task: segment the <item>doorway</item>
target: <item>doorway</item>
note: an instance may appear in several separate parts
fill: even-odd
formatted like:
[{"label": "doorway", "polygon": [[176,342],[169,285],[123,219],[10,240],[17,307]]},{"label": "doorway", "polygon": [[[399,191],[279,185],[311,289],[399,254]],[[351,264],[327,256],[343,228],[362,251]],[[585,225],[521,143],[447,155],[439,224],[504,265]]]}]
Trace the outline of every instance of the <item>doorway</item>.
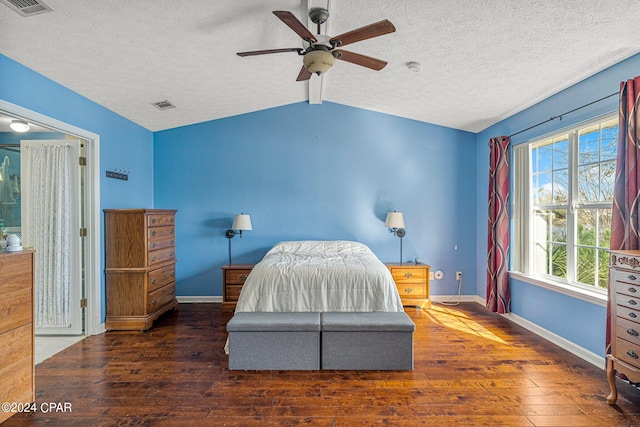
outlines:
[{"label": "doorway", "polygon": [[[92,335],[104,332],[104,325],[102,321],[102,310],[100,265],[101,253],[100,244],[101,240],[99,190],[99,135],[90,132],[26,109],[17,105],[0,100],[0,119],[4,118],[0,125],[6,125],[7,119],[23,119],[36,128],[40,128],[50,132],[61,134],[66,138],[81,140],[86,160],[85,178],[81,187],[83,220],[81,228],[86,230],[83,240],[83,249],[78,256],[81,272],[80,282],[83,286],[79,287],[82,303],[85,307],[80,322],[80,334],[87,335]],[[30,136],[22,137],[22,139],[37,139]],[[15,224],[12,230],[5,227],[8,231],[17,231]],[[0,129],[0,134],[4,133],[4,129]],[[4,142],[0,140],[0,146]],[[4,145],[11,145],[5,142]]]}]

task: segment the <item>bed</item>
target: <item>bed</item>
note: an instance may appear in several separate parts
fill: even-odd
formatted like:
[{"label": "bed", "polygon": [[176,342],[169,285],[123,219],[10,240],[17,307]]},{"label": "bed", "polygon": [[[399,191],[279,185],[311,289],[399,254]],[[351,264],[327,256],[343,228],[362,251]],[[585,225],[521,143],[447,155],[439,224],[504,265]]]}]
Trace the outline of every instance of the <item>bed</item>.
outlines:
[{"label": "bed", "polygon": [[402,303],[395,284],[388,269],[366,245],[358,242],[338,240],[339,241],[287,241],[276,244],[252,270],[244,284],[236,306],[235,312],[348,312],[403,311]]},{"label": "bed", "polygon": [[251,271],[242,288],[233,317],[227,325],[229,336],[225,349],[229,357],[229,369],[413,369],[413,333],[415,326],[404,311],[398,291],[389,270],[366,245],[358,242],[338,240],[334,241],[287,241],[276,244]]}]

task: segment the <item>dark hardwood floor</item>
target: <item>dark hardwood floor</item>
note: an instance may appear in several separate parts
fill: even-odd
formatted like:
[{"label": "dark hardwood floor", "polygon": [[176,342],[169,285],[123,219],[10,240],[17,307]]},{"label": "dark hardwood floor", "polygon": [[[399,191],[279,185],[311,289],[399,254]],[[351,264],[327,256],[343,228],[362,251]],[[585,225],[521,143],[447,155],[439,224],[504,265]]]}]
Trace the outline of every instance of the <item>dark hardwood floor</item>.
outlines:
[{"label": "dark hardwood floor", "polygon": [[437,305],[428,310],[406,309],[415,324],[415,371],[229,371],[223,348],[226,338],[225,325],[232,313],[221,309],[220,304],[181,304],[178,312],[165,315],[148,332],[109,332],[88,338],[36,366],[37,413],[16,413],[3,427],[45,424],[67,426],[75,425],[110,426],[145,425],[158,426],[279,425],[362,426],[379,424],[447,426],[476,425],[501,426],[640,426],[640,391],[620,382],[617,406],[610,407],[605,400],[609,390],[604,371],[474,303],[466,303],[456,307]]}]

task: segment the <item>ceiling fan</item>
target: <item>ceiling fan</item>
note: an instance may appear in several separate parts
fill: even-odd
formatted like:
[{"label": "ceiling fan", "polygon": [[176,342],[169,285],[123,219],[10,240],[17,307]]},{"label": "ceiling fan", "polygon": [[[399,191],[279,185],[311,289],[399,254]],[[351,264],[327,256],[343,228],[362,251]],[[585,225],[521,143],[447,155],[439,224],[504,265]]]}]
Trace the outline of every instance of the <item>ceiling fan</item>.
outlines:
[{"label": "ceiling fan", "polygon": [[296,52],[303,57],[303,65],[296,81],[308,81],[313,73],[320,75],[328,71],[334,64],[334,60],[338,59],[379,71],[387,65],[387,61],[343,50],[337,48],[356,42],[394,32],[395,28],[391,22],[386,19],[348,32],[331,38],[325,35],[320,34],[320,25],[326,22],[329,14],[325,8],[310,8],[309,15],[311,21],[317,25],[317,36],[313,35],[290,11],[272,11],[275,15],[303,39],[305,48],[287,48],[242,52],[236,54],[242,57],[287,52]]}]

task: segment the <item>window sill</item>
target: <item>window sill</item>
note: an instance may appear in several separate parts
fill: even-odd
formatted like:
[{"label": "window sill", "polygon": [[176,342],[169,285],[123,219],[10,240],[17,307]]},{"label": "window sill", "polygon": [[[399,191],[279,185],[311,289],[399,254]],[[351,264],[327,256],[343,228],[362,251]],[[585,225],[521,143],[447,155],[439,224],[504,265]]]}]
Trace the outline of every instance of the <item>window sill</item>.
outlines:
[{"label": "window sill", "polygon": [[606,307],[608,296],[599,292],[575,287],[561,283],[530,276],[517,272],[509,272],[509,276],[512,278],[562,294],[578,299],[594,304]]}]

